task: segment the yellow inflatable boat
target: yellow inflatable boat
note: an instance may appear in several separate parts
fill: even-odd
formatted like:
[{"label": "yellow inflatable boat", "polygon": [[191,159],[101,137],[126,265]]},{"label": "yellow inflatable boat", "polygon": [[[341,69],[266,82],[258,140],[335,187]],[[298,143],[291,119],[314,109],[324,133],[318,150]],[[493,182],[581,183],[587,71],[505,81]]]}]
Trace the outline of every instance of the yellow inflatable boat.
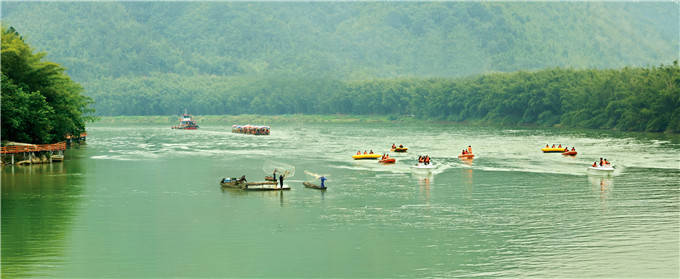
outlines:
[{"label": "yellow inflatable boat", "polygon": [[555,148],[542,148],[541,150],[545,153],[560,153],[565,152],[566,147],[562,147],[558,148],[557,147]]},{"label": "yellow inflatable boat", "polygon": [[377,159],[381,157],[383,155],[377,154],[362,154],[358,155],[353,155],[352,158],[356,159],[354,160],[371,159]]}]

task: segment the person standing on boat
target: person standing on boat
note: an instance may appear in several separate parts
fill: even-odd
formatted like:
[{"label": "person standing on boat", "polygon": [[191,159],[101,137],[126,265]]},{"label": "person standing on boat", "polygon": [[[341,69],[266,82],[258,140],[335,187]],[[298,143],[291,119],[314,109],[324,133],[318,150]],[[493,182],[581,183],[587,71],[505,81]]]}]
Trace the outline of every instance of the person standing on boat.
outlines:
[{"label": "person standing on boat", "polygon": [[468,147],[468,153],[471,154],[472,154],[472,149],[470,145]]},{"label": "person standing on boat", "polygon": [[283,185],[284,177],[285,176],[281,175],[279,177],[280,184],[280,188],[283,188]]},{"label": "person standing on boat", "polygon": [[328,179],[323,176],[320,177],[321,182],[321,186],[322,188],[326,188],[325,183],[325,181]]},{"label": "person standing on boat", "polygon": [[277,178],[276,174],[277,170],[276,167],[273,172],[272,178],[275,182],[276,180],[276,176]]}]

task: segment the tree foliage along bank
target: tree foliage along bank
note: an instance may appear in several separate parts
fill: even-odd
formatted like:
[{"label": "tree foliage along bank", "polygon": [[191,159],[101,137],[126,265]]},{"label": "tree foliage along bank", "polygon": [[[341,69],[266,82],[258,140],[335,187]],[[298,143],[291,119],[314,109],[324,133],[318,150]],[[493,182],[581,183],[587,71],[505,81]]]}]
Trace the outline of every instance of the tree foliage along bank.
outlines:
[{"label": "tree foliage along bank", "polygon": [[81,95],[82,87],[73,81],[64,73],[64,69],[58,64],[42,60],[46,53],[35,53],[32,49],[12,27],[8,28],[2,27],[1,76],[1,136],[3,141],[7,140],[34,143],[49,143],[63,140],[66,134],[78,134],[85,130],[85,121],[91,118],[85,114],[93,112],[88,106],[91,102],[91,98]]},{"label": "tree foliage along bank", "polygon": [[94,95],[99,113],[106,115],[168,115],[180,113],[184,108],[195,114],[359,114],[414,115],[420,118],[453,121],[483,121],[506,125],[529,124],[572,127],[614,129],[629,131],[680,132],[680,67],[676,61],[671,64],[644,68],[626,68],[615,70],[580,70],[556,68],[530,72],[497,73],[465,78],[403,78],[348,81],[286,77],[248,78],[224,77],[200,75],[191,77],[176,75],[169,79],[164,75],[130,78],[104,79],[91,88],[92,92],[106,92]]}]

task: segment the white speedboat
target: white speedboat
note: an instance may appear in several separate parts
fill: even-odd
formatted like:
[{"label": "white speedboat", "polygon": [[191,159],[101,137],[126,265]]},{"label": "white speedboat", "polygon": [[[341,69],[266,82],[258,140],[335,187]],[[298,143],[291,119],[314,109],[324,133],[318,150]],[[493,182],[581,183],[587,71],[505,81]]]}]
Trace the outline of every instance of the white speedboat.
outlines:
[{"label": "white speedboat", "polygon": [[426,164],[420,163],[411,167],[417,170],[429,170],[437,168],[432,164]]},{"label": "white speedboat", "polygon": [[594,167],[592,166],[588,167],[589,172],[590,171],[597,172],[609,173],[614,171],[616,169],[610,164],[608,165],[598,166]]}]

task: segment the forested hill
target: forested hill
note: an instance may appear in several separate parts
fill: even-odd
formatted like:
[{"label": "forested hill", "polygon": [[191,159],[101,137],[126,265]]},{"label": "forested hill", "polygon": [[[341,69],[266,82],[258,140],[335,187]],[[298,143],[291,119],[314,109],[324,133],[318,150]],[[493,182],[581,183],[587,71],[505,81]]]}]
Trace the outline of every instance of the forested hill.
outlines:
[{"label": "forested hill", "polygon": [[[371,78],[416,77],[453,77],[500,71],[532,70],[554,67],[593,68],[614,68],[657,65],[675,60],[678,55],[678,3],[482,3],[449,2],[443,3],[270,3],[180,2],[4,2],[2,6],[3,23],[15,27],[36,50],[49,52],[49,59],[65,66],[75,81],[86,83],[105,78],[131,77],[161,74],[236,76],[286,75],[354,80]],[[86,94],[96,95],[86,85]]]}]

